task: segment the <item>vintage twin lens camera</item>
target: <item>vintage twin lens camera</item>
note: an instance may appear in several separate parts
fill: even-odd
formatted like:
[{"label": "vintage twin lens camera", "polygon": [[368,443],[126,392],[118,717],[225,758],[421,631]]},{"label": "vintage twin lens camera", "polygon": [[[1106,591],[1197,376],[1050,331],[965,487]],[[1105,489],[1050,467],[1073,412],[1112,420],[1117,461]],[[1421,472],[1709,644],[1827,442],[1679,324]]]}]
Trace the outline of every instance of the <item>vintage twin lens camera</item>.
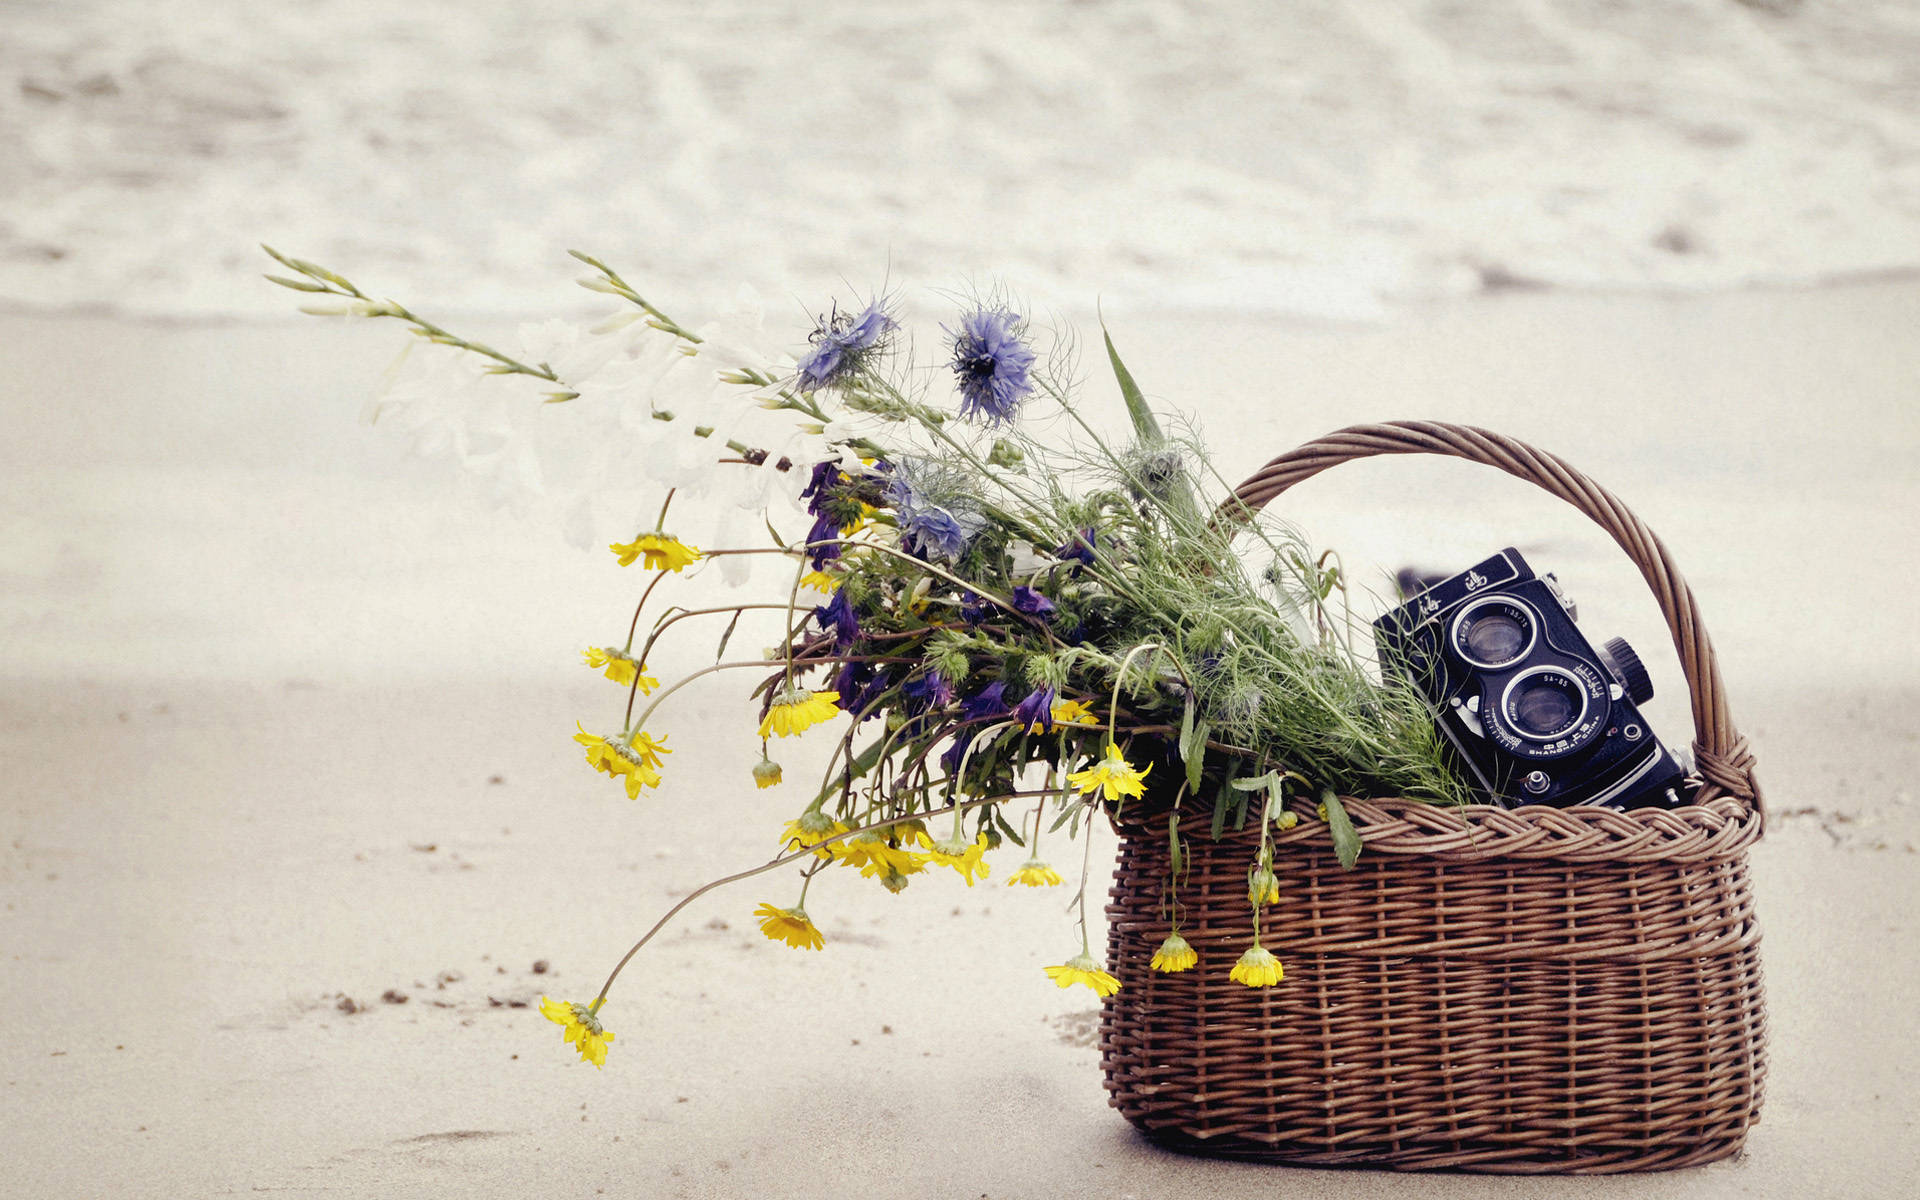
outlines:
[{"label": "vintage twin lens camera", "polygon": [[1683,765],[1658,741],[1638,709],[1653,696],[1652,680],[1628,643],[1615,637],[1596,652],[1574,623],[1574,609],[1551,574],[1538,578],[1516,549],[1509,548],[1459,575],[1432,585],[1374,623],[1384,669],[1400,671],[1417,684],[1434,704],[1436,722],[1480,787],[1495,804],[1597,805],[1619,808],[1681,805],[1688,790]]}]

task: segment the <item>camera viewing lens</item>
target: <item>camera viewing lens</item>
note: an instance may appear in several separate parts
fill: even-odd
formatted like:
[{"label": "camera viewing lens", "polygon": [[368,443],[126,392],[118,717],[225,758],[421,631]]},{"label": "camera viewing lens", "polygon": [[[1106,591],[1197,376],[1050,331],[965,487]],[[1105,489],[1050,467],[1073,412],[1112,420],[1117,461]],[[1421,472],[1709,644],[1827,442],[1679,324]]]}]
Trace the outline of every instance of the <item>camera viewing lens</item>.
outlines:
[{"label": "camera viewing lens", "polygon": [[1506,596],[1490,596],[1468,604],[1453,620],[1451,635],[1454,650],[1471,665],[1486,670],[1496,670],[1519,663],[1525,658],[1535,642],[1538,623],[1532,610],[1524,603]]},{"label": "camera viewing lens", "polygon": [[1486,662],[1507,662],[1517,658],[1528,642],[1528,632],[1506,612],[1493,612],[1476,618],[1467,625],[1464,634],[1465,645],[1476,659]]},{"label": "camera viewing lens", "polygon": [[1550,741],[1563,736],[1576,727],[1586,715],[1587,695],[1580,682],[1558,669],[1537,669],[1521,676],[1508,687],[1503,704],[1506,718],[1516,731],[1530,740]]}]

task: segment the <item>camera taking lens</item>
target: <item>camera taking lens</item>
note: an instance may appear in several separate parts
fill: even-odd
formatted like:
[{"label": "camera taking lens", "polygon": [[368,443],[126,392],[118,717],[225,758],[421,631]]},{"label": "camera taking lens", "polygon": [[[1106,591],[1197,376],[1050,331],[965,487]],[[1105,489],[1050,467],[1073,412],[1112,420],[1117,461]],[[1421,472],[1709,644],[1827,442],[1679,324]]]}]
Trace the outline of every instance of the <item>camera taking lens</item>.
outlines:
[{"label": "camera taking lens", "polygon": [[1495,804],[1600,804],[1615,807],[1680,804],[1689,787],[1681,763],[1653,737],[1637,707],[1652,698],[1652,680],[1629,644],[1615,637],[1597,651],[1575,625],[1573,608],[1551,576],[1537,577],[1517,551],[1510,548],[1461,574],[1435,582],[1374,624],[1383,666],[1410,678],[1433,703],[1436,724],[1482,793]]}]

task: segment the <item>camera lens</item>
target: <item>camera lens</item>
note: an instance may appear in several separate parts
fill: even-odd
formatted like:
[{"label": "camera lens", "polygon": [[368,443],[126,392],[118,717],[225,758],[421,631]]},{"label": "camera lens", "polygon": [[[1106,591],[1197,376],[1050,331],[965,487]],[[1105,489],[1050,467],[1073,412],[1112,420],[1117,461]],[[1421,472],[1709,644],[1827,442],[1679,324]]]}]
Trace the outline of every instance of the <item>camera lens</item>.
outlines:
[{"label": "camera lens", "polygon": [[1516,731],[1530,740],[1549,741],[1562,737],[1575,728],[1586,714],[1587,694],[1581,683],[1564,672],[1553,668],[1542,668],[1526,673],[1509,685],[1503,703],[1506,718]]},{"label": "camera lens", "polygon": [[1507,612],[1495,612],[1479,616],[1468,624],[1464,632],[1464,643],[1476,658],[1486,661],[1502,662],[1512,660],[1525,648],[1528,632]]},{"label": "camera lens", "polygon": [[1454,650],[1470,664],[1481,669],[1498,669],[1510,666],[1523,660],[1535,641],[1537,622],[1531,609],[1522,602],[1503,596],[1490,596],[1469,604],[1454,618],[1451,634]]}]

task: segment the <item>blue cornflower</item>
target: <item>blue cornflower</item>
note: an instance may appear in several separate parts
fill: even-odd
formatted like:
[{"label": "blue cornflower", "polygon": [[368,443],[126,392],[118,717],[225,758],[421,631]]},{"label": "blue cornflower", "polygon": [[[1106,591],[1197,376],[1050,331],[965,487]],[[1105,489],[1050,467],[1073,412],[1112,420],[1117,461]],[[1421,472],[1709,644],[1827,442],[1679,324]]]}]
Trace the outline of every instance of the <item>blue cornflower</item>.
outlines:
[{"label": "blue cornflower", "polygon": [[883,300],[876,299],[858,314],[841,314],[835,309],[830,315],[822,317],[810,338],[812,346],[797,362],[798,388],[807,393],[839,384],[860,371],[873,353],[882,348],[885,337],[896,327],[896,323],[886,311]]},{"label": "blue cornflower", "polygon": [[991,426],[1011,423],[1020,404],[1033,390],[1030,370],[1037,356],[1024,340],[1025,326],[1020,316],[1003,308],[981,308],[962,316],[958,332],[951,331],[953,352],[951,364],[961,397],[961,415]]},{"label": "blue cornflower", "polygon": [[1057,690],[1049,686],[1043,686],[1025,697],[1014,710],[1015,719],[1020,726],[1033,733],[1045,733],[1051,731],[1054,725],[1052,710],[1058,698]]},{"label": "blue cornflower", "polygon": [[958,495],[946,506],[933,502],[927,494],[929,486],[939,482],[939,472],[921,465],[915,460],[903,460],[897,467],[884,495],[894,510],[905,548],[912,553],[956,560],[986,521],[978,512],[962,506]]},{"label": "blue cornflower", "polygon": [[1021,585],[1014,588],[1011,599],[1012,606],[1016,611],[1029,615],[1047,617],[1055,612],[1056,607],[1052,601],[1028,585]]},{"label": "blue cornflower", "polygon": [[830,628],[834,631],[836,649],[843,653],[850,649],[861,633],[859,618],[848,596],[846,587],[842,586],[836,590],[826,605],[814,608],[814,615],[823,630]]}]

